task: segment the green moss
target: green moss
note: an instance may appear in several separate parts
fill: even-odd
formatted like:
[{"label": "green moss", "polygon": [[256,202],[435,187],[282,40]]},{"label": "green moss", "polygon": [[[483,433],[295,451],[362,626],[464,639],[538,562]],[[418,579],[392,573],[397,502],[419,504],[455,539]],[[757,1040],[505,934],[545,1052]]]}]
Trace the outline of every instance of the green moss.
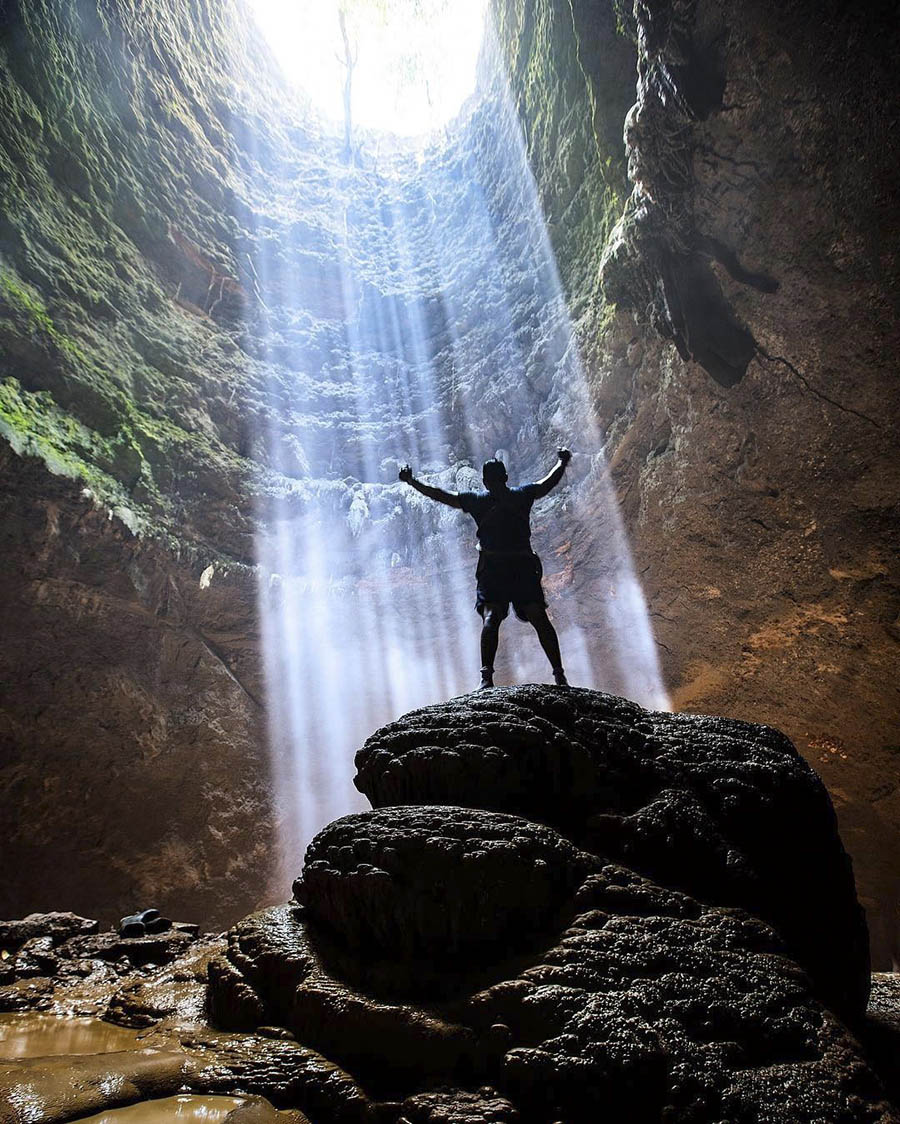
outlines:
[{"label": "green moss", "polygon": [[24,326],[31,337],[50,345],[72,362],[89,368],[91,364],[85,351],[79,343],[56,327],[45,304],[36,290],[20,281],[14,274],[7,270],[0,269],[0,313],[5,308],[19,324]]},{"label": "green moss", "polygon": [[24,285],[11,273],[5,270],[0,270],[0,299],[14,315],[26,322],[31,332],[51,336],[55,334],[53,324],[45,305],[36,291]]},{"label": "green moss", "polygon": [[16,378],[6,378],[0,385],[0,432],[18,454],[40,457],[54,473],[81,480],[88,485],[97,497],[107,503],[119,505],[126,499],[124,489],[114,477],[97,466],[96,460],[109,457],[111,450],[103,447],[109,444],[68,414],[58,408],[48,392],[31,393],[23,389]]}]

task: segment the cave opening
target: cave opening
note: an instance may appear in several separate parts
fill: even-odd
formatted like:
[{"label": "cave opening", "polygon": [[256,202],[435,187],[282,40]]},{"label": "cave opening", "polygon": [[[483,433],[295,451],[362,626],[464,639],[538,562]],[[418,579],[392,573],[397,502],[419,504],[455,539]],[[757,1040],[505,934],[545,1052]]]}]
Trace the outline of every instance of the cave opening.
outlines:
[{"label": "cave opening", "polygon": [[312,108],[334,127],[349,128],[352,123],[367,129],[408,137],[422,137],[448,124],[475,90],[478,56],[483,41],[487,9],[486,0],[393,0],[389,3],[361,0],[251,0],[251,9],[279,68],[290,83],[304,92]]},{"label": "cave opening", "polygon": [[[664,706],[663,679],[674,711],[746,718],[784,731],[829,787],[865,905],[876,967],[897,963],[900,790],[896,784],[897,505],[896,24],[894,9],[765,5],[493,0],[472,88],[436,128],[388,131],[363,119],[369,101],[355,84],[349,144],[343,111],[342,38],[329,46],[331,115],[274,62],[248,0],[12,0],[0,6],[0,570],[6,628],[0,651],[0,820],[9,825],[0,917],[67,908],[109,922],[145,906],[219,927],[282,895],[303,839],[323,818],[352,808],[351,755],[373,726],[407,706],[474,686],[478,665],[472,524],[462,515],[426,505],[396,481],[400,463],[449,489],[477,486],[480,461],[500,450],[515,482],[545,473],[558,443],[576,449],[565,484],[536,509],[535,535],[572,680]],[[498,682],[549,678],[531,632],[507,622]]]}]

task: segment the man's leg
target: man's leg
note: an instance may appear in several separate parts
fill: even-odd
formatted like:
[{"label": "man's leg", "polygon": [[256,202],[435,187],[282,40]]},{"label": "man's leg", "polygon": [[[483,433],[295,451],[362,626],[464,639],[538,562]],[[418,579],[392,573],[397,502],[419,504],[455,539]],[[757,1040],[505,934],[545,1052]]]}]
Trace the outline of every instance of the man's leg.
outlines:
[{"label": "man's leg", "polygon": [[559,685],[567,685],[567,681],[563,670],[558,637],[554,627],[548,616],[545,606],[537,603],[524,606],[526,618],[536,630],[542,648],[551,664],[555,681]]},{"label": "man's leg", "polygon": [[483,614],[483,626],[481,634],[481,687],[488,687],[493,686],[493,675],[494,663],[499,641],[499,629],[507,611],[505,607],[497,604],[485,604]]}]

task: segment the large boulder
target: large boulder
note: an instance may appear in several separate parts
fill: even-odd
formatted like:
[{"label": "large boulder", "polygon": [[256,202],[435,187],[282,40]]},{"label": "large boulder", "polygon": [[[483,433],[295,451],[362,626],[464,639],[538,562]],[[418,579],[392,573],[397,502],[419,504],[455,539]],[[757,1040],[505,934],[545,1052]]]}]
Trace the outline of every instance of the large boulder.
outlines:
[{"label": "large boulder", "polygon": [[216,1023],[235,1032],[278,1025],[352,1076],[386,1118],[405,1124],[632,1121],[750,1122],[897,1121],[859,1046],[838,1015],[860,1015],[865,993],[865,928],[826,792],[786,739],[773,730],[718,719],[657,714],[591,691],[531,687],[484,692],[414,712],[374,734],[358,754],[359,785],[380,808],[336,820],[311,841],[293,902],[251,916],[230,931],[225,951],[209,963],[209,1009]]},{"label": "large boulder", "polygon": [[[402,982],[410,968],[404,948],[368,950],[351,928],[352,951],[303,907],[278,906],[248,918],[230,933],[227,954],[211,964],[212,1015],[234,1029],[274,1021],[353,1075],[377,1101],[393,1103],[406,1096],[403,1119],[439,1121],[515,1120],[590,1122],[606,1119],[754,1122],[897,1121],[847,1029],[812,996],[808,978],[771,927],[741,911],[709,906],[611,864],[584,873],[568,897],[566,917],[540,948],[524,955],[494,946],[495,961],[487,970],[482,958],[448,970],[444,993],[404,999]],[[407,821],[415,832],[411,808],[386,810],[399,833]],[[453,881],[443,886],[448,901],[454,898]],[[256,1016],[247,1007],[247,995],[255,997]],[[423,911],[434,910],[433,900],[423,900]],[[413,849],[409,874],[416,876]]]},{"label": "large boulder", "polygon": [[413,711],[374,733],[358,753],[356,785],[376,807],[416,803],[460,805],[512,813],[549,824],[587,851],[613,859],[667,886],[676,887],[710,903],[739,906],[772,923],[812,979],[820,997],[844,1017],[853,1019],[864,1013],[869,985],[868,941],[863,913],[857,901],[850,861],[840,841],[834,812],[823,784],[785,736],[770,728],[717,717],[650,712],[626,700],[588,690],[526,686],[482,692]]}]

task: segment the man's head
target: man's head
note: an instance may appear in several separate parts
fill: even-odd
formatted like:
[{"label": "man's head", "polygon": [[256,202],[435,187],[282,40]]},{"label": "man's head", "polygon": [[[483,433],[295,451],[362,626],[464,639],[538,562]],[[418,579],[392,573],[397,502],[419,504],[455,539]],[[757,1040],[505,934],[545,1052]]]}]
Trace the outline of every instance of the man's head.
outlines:
[{"label": "man's head", "polygon": [[507,473],[504,463],[497,459],[491,459],[484,463],[482,473],[484,485],[489,491],[504,486],[508,478]]}]

